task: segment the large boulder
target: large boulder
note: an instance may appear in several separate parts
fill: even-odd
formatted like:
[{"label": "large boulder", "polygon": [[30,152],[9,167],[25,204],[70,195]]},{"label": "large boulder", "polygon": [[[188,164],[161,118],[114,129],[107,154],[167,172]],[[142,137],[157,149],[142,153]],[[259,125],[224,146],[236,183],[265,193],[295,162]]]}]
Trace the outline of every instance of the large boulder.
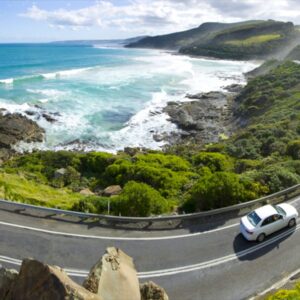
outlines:
[{"label": "large boulder", "polygon": [[142,300],[169,300],[169,298],[164,289],[157,285],[151,281],[145,283],[140,285],[141,299]]},{"label": "large boulder", "polygon": [[30,259],[24,259],[18,276],[15,281],[9,293],[3,300],[54,300],[64,300],[68,299],[77,300],[104,300],[100,296],[92,293],[83,288],[83,287],[72,281],[64,271],[58,267],[46,265],[36,260]]},{"label": "large boulder", "polygon": [[27,142],[42,142],[44,135],[45,131],[41,128],[33,121],[20,114],[13,113],[15,114],[6,114],[4,115],[0,114],[0,148],[9,148],[18,142],[22,141]]},{"label": "large boulder", "polygon": [[122,189],[120,185],[113,185],[106,187],[103,192],[103,195],[108,197],[116,195],[119,195],[122,191]]},{"label": "large boulder", "polygon": [[136,270],[134,266],[133,259],[126,254],[121,250],[114,247],[111,247],[106,249],[106,254],[94,265],[85,281],[84,280],[83,286],[88,290],[102,296],[104,300],[139,300],[141,299],[137,274]]},{"label": "large boulder", "polygon": [[0,299],[6,299],[6,298],[14,283],[18,275],[18,273],[16,270],[1,268],[0,271]]}]

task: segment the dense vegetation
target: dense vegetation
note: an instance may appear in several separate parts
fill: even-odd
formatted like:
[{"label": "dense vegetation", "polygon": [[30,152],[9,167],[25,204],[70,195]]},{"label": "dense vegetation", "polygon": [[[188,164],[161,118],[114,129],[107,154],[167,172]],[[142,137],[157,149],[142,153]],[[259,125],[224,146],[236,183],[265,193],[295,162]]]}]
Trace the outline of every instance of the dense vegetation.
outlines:
[{"label": "dense vegetation", "polygon": [[[163,152],[157,151],[131,151],[121,152],[116,155],[105,153],[79,153],[63,151],[55,152],[37,152],[16,157],[2,165],[0,169],[0,197],[24,202],[98,213],[107,213],[109,205],[111,214],[119,215],[146,216],[180,211],[191,212],[216,208],[250,200],[288,187],[300,183],[300,65],[291,62],[277,63],[272,62],[265,65],[274,67],[267,74],[252,78],[236,99],[234,105],[234,117],[236,132],[230,139],[218,144],[212,144],[200,149],[198,145],[179,145],[170,147]],[[102,192],[109,185],[120,185],[123,189],[120,195],[108,197]],[[87,188],[95,193],[88,195],[79,192]]]},{"label": "dense vegetation", "polygon": [[278,291],[274,294],[267,297],[266,300],[296,300],[300,299],[300,283],[297,283],[293,289],[287,290],[280,290]]},{"label": "dense vegetation", "polygon": [[296,46],[296,40],[300,41],[300,31],[290,22],[285,23],[271,20],[265,21],[254,20],[250,21],[235,23],[205,23],[198,27],[190,30],[164,35],[144,38],[134,43],[129,44],[128,47],[171,49],[179,50],[180,53],[195,55],[229,59],[252,59],[272,57],[278,58],[289,49]]}]

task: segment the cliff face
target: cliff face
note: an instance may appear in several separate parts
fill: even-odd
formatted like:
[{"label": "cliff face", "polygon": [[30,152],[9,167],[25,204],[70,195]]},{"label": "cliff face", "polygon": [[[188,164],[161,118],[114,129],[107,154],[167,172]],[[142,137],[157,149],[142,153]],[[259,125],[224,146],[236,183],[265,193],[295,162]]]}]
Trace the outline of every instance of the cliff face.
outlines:
[{"label": "cliff face", "polygon": [[126,46],[129,47],[172,49],[179,50],[180,53],[199,56],[205,56],[226,59],[261,59],[280,56],[281,51],[287,54],[290,49],[294,46],[290,46],[295,40],[300,39],[300,31],[290,22],[280,22],[269,20],[267,21],[251,21],[227,24],[223,23],[205,23],[198,27],[190,30],[171,34],[144,38],[135,43],[132,43]]}]

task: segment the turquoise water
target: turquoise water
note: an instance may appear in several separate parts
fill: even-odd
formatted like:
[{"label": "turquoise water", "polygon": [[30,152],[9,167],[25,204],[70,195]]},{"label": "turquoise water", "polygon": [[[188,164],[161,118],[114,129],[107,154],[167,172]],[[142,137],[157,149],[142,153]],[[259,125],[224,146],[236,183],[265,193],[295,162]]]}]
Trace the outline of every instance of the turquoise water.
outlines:
[{"label": "turquoise water", "polygon": [[[83,46],[48,44],[0,44],[0,106],[10,112],[19,112],[38,122],[46,131],[46,138],[44,143],[32,145],[20,145],[20,148],[65,149],[74,149],[115,151],[128,146],[143,146],[153,148],[160,148],[164,142],[156,142],[152,136],[157,133],[175,131],[177,126],[170,123],[162,110],[168,101],[184,101],[186,93],[216,90],[235,82],[245,82],[242,73],[254,68],[255,63],[198,59],[152,50],[145,50],[118,48],[102,48],[95,46]],[[45,113],[53,117],[56,121],[51,123],[43,117]]]}]

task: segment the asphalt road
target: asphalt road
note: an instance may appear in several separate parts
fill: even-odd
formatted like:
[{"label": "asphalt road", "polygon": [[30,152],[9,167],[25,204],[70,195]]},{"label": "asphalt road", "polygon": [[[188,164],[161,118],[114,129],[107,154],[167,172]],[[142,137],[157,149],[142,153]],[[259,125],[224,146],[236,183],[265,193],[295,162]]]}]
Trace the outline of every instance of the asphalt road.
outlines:
[{"label": "asphalt road", "polygon": [[[203,230],[190,232],[186,229],[156,232],[151,232],[115,230],[80,224],[76,224],[23,215],[5,210],[0,209],[0,265],[17,268],[20,260],[25,257],[33,257],[47,263],[58,265],[69,270],[75,280],[80,282],[90,268],[103,254],[107,246],[117,246],[134,258],[141,282],[151,280],[157,283],[165,288],[171,300],[203,299],[208,300],[226,299],[233,300],[246,299],[258,292],[267,288],[286,274],[299,268],[300,248],[300,225],[290,230],[285,229],[267,238],[265,242],[261,244],[245,241],[239,233],[238,219],[233,219],[225,222],[219,227],[211,223],[210,231],[206,225]],[[300,198],[293,200],[293,204],[300,212]]]}]

